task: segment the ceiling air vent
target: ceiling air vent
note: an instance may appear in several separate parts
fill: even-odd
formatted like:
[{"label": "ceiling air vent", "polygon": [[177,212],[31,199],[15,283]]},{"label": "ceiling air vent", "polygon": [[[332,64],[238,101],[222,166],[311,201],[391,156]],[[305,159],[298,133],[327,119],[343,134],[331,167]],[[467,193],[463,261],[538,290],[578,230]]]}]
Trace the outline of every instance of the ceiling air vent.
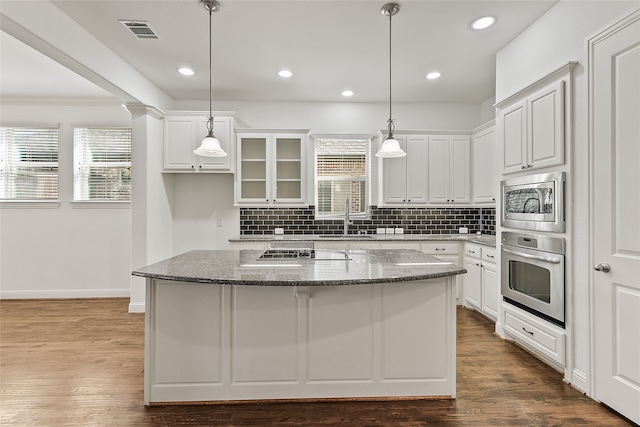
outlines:
[{"label": "ceiling air vent", "polygon": [[138,39],[159,39],[159,37],[146,21],[126,20],[118,20],[124,26]]}]

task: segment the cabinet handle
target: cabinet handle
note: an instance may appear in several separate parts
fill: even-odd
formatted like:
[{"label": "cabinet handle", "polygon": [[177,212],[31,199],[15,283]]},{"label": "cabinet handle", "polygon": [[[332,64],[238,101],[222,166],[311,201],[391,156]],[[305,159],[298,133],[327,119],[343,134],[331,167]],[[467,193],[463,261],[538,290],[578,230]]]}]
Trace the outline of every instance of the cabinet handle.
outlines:
[{"label": "cabinet handle", "polygon": [[528,334],[532,336],[534,335],[534,332],[530,331],[529,331],[524,327],[522,327],[522,330]]},{"label": "cabinet handle", "polygon": [[524,165],[520,167],[522,168],[521,169],[523,170],[527,168],[528,167]]},{"label": "cabinet handle", "polygon": [[190,168],[195,169],[195,166],[193,165],[190,166],[192,167]]},{"label": "cabinet handle", "polygon": [[435,248],[436,251],[443,251],[446,249],[444,248]]},{"label": "cabinet handle", "polygon": [[198,168],[201,169],[202,167],[202,165],[199,165]]},{"label": "cabinet handle", "polygon": [[475,254],[475,251],[473,250],[468,250],[468,253]]},{"label": "cabinet handle", "polygon": [[526,166],[528,167],[526,168],[532,168],[532,165],[530,164]]},{"label": "cabinet handle", "polygon": [[496,258],[492,255],[487,254],[486,256],[489,258],[494,259],[492,258]]}]

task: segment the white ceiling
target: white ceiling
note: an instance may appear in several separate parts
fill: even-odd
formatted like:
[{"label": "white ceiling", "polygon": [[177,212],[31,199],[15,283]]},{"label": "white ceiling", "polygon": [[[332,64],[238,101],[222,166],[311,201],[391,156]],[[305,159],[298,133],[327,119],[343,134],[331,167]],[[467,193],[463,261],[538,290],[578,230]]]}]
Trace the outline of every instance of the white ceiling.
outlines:
[{"label": "white ceiling", "polygon": [[[215,100],[243,101],[264,100],[279,101],[384,102],[388,100],[389,71],[388,18],[379,12],[385,1],[245,0],[220,0],[223,8],[213,15],[213,91]],[[495,54],[504,46],[554,5],[557,1],[458,1],[400,0],[401,10],[392,20],[393,54],[393,102],[448,103],[481,103],[495,94]],[[147,0],[135,1],[113,0],[54,1],[55,5],[174,100],[208,100],[208,12],[195,0]],[[107,92],[8,35],[0,32],[0,97],[79,98],[102,98],[110,96]],[[147,21],[159,36],[160,40],[138,40],[120,23],[120,19]],[[469,23],[482,15],[495,15],[497,24],[482,32],[472,30]],[[197,73],[192,77],[183,77],[176,72],[179,66],[191,66]],[[293,77],[287,80],[276,76],[281,67],[293,71]],[[434,69],[444,74],[436,81],[425,80],[425,75]],[[343,89],[352,89],[356,95],[347,99],[339,95]]]}]

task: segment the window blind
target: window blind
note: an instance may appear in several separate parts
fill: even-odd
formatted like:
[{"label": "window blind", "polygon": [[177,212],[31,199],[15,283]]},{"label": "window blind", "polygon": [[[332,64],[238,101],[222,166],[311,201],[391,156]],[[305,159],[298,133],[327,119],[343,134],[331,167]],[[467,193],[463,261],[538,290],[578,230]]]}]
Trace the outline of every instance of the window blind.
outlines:
[{"label": "window blind", "polygon": [[131,196],[131,128],[74,128],[74,200],[79,201],[105,201],[130,200]]},{"label": "window blind", "polygon": [[350,213],[355,214],[363,214],[367,212],[368,203],[370,167],[369,163],[370,149],[370,140],[315,139],[316,161],[316,189],[317,201],[316,205],[317,215],[336,215],[344,213],[345,200],[349,197],[350,205]]},{"label": "window blind", "polygon": [[18,127],[0,127],[0,199],[7,200],[56,200],[58,196],[58,129],[49,127],[36,128]]}]

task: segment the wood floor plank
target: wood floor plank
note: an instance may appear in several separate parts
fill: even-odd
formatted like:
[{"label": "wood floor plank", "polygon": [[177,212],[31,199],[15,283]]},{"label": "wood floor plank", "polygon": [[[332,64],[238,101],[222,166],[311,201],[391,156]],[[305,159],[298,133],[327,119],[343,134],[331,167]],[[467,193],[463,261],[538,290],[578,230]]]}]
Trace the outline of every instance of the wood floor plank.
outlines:
[{"label": "wood floor plank", "polygon": [[324,425],[365,426],[396,426],[405,427],[435,425],[466,426],[629,426],[625,420],[562,382],[561,375],[515,345],[501,340],[493,334],[493,325],[479,314],[458,308],[457,357],[457,400],[403,400],[362,402],[356,401],[254,403],[191,406],[143,407],[143,371],[144,315],[127,313],[128,299],[82,299],[78,300],[0,300],[0,426],[315,426]]}]

